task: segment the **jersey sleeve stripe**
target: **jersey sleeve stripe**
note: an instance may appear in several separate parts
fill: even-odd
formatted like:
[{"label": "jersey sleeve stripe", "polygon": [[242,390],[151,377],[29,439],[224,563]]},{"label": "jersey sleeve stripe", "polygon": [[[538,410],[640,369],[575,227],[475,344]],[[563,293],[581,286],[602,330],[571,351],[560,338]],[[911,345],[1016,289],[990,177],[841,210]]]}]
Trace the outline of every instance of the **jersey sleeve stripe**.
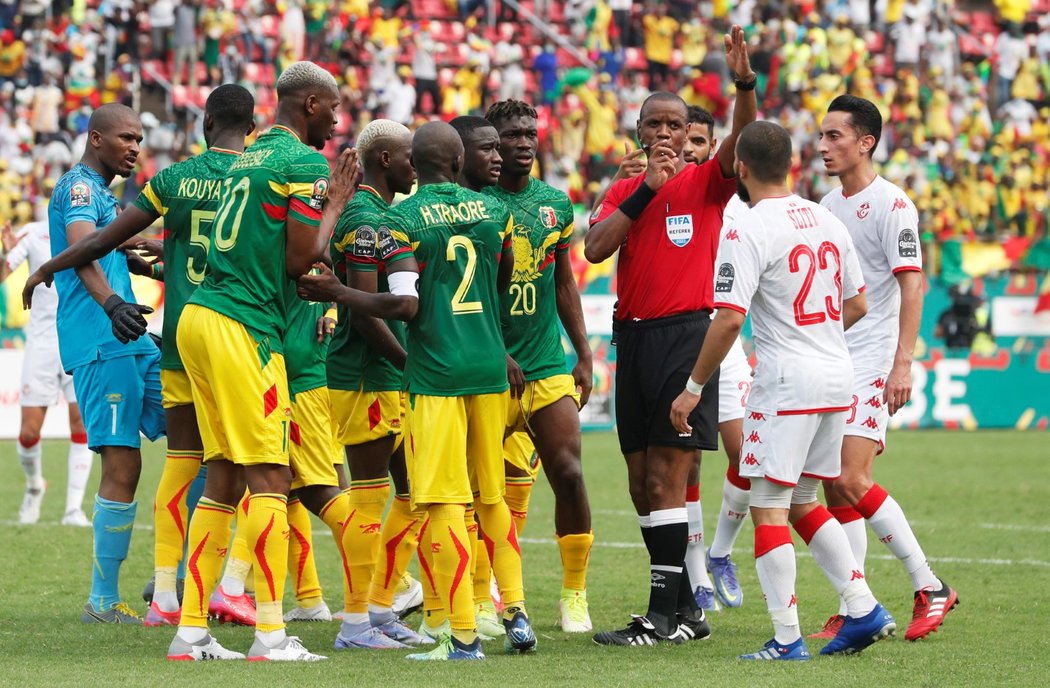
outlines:
[{"label": "jersey sleeve stripe", "polygon": [[747,310],[737,305],[724,302],[715,302],[712,306],[716,309],[721,309],[723,308],[733,310],[741,313],[745,315],[747,314]]},{"label": "jersey sleeve stripe", "polygon": [[159,215],[165,215],[168,209],[163,204],[161,200],[154,191],[150,182],[147,182],[143,188],[141,193],[150,203],[153,207],[154,211]]},{"label": "jersey sleeve stripe", "polygon": [[267,216],[274,220],[281,221],[286,220],[288,213],[288,208],[285,206],[267,203],[263,202],[262,205],[263,210]]},{"label": "jersey sleeve stripe", "polygon": [[302,217],[307,224],[319,224],[322,214],[321,210],[313,208],[298,197],[291,197],[288,210],[290,215],[293,214]]},{"label": "jersey sleeve stripe", "polygon": [[921,267],[913,265],[904,265],[893,269],[892,272],[895,275],[901,272],[912,271],[922,272]]},{"label": "jersey sleeve stripe", "polygon": [[302,196],[308,198],[313,194],[313,183],[307,183],[290,182],[283,184],[279,184],[271,180],[269,183],[270,188],[275,192],[285,197],[294,196]]}]

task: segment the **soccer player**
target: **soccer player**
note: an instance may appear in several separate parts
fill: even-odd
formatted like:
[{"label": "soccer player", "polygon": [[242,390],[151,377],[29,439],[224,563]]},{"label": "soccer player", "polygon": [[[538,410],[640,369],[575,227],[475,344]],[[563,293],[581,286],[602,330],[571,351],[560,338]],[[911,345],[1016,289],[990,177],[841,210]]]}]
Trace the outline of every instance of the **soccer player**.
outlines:
[{"label": "soccer player", "polygon": [[[723,485],[723,497],[714,537],[710,550],[705,550],[702,507],[700,497],[700,453],[688,478],[686,505],[689,522],[689,538],[686,555],[686,566],[690,576],[690,583],[698,605],[705,610],[716,610],[719,603],[728,607],[739,607],[743,600],[735,565],[731,558],[732,549],[748,511],[749,481],[739,476],[739,455],[746,398],[751,385],[752,372],[738,338],[719,367],[718,426],[728,465]],[[690,105],[685,143],[682,150],[685,162],[699,165],[708,161],[717,146],[712,115],[702,108]],[[746,208],[735,194],[723,210],[723,224],[731,222],[735,214]]]},{"label": "soccer player", "polygon": [[241,495],[239,477],[242,471],[251,493],[245,526],[249,549],[254,552],[257,617],[255,639],[247,658],[254,661],[316,661],[324,657],[309,652],[294,636],[287,636],[281,610],[288,553],[287,498],[291,481],[288,447],[292,411],[284,355],[284,339],[289,326],[289,303],[295,296],[294,279],[304,275],[324,252],[338,216],[352,194],[357,158],[350,149],[339,158],[332,174],[320,152],[334,129],[340,96],[333,76],[313,62],[296,62],[286,68],[277,82],[278,101],[276,123],[234,162],[223,184],[204,279],[190,298],[178,323],[177,342],[189,378],[208,467],[207,482],[189,529],[190,568],[195,571],[186,588],[179,628],[168,649],[169,660],[237,659],[245,656],[225,649],[207,633],[207,604],[228,546],[231,522]]},{"label": "soccer player", "polygon": [[[846,337],[855,370],[853,396],[842,445],[842,474],[837,480],[824,482],[825,494],[830,510],[845,527],[855,557],[863,569],[867,546],[865,519],[877,536],[902,563],[912,580],[914,591],[913,617],[904,638],[917,641],[937,629],[949,611],[958,604],[958,593],[934,574],[900,506],[873,478],[874,458],[884,450],[888,418],[909,401],[911,393],[911,367],[921,316],[923,293],[922,260],[916,208],[905,192],[875,173],[871,158],[882,132],[882,117],[873,103],[855,96],[842,95],[833,100],[821,125],[819,149],[829,175],[839,178],[843,187],[828,193],[820,202],[849,228],[868,285],[869,313]],[[823,633],[833,633],[843,618],[841,613],[830,618]]]},{"label": "soccer player", "polygon": [[844,417],[847,411],[852,369],[843,332],[866,313],[863,278],[848,232],[828,211],[791,193],[786,183],[791,160],[791,140],[785,129],[771,122],[755,122],[744,128],[736,145],[738,195],[752,207],[728,225],[719,245],[715,286],[717,313],[685,387],[672,406],[670,420],[682,433],[691,430],[690,414],[704,395],[705,386],[740,332],[747,313],[751,312],[758,364],[745,418],[742,474],[752,479],[750,508],[755,527],[755,556],[758,575],[776,634],[761,650],[740,657],[749,660],[807,660],[810,656],[800,632],[795,591],[796,565],[789,521],[811,549],[815,559],[848,606],[848,616],[838,634],[820,654],[854,653],[895,632],[894,620],[872,594],[853,557],[842,527],[816,499],[819,480],[837,476]]},{"label": "soccer player", "polygon": [[[166,287],[162,337],[167,344],[161,352],[160,377],[168,443],[166,460],[154,504],[155,534],[155,578],[153,596],[144,624],[149,625],[178,625],[180,601],[177,591],[177,573],[183,558],[186,532],[195,503],[186,498],[201,468],[203,451],[190,386],[175,342],[177,324],[187,300],[204,277],[214,218],[218,208],[223,181],[230,166],[244,150],[245,137],[254,130],[254,98],[242,87],[228,83],[213,90],[206,103],[203,125],[208,151],[162,170],[145,185],[137,200],[102,231],[91,234],[42,265],[27,283],[27,288],[41,281],[50,282],[55,272],[87,264],[118,247],[154,223],[160,216],[164,218],[163,264],[157,266]],[[218,589],[210,604],[212,613],[233,618],[247,625],[254,625],[254,608],[247,596],[227,597]]]},{"label": "soccer player", "polygon": [[616,398],[617,430],[628,470],[629,489],[650,558],[650,599],[647,614],[636,618],[624,629],[596,634],[598,644],[643,645],[708,637],[710,629],[684,574],[688,521],[685,505],[687,477],[697,449],[717,450],[717,393],[706,396],[694,413],[691,432],[683,433],[669,424],[668,413],[675,390],[683,386],[711,321],[714,258],[723,209],[736,188],[732,178],[735,143],[741,129],[756,117],[755,78],[749,63],[742,29],[735,25],[724,39],[727,63],[736,80],[737,92],[732,130],[713,161],[700,165],[687,165],[681,155],[687,127],[687,106],[677,95],[662,92],[651,95],[642,106],[637,134],[648,155],[646,175],[615,183],[602,203],[594,209],[585,242],[585,257],[591,262],[600,263],[619,251],[617,274],[619,304],[613,319],[617,341]]},{"label": "soccer player", "polygon": [[[395,589],[410,559],[426,514],[411,510],[403,446],[401,441],[403,414],[403,370],[406,359],[406,329],[403,321],[375,319],[337,303],[338,319],[326,361],[335,440],[344,448],[350,475],[350,502],[356,518],[347,531],[351,540],[347,545],[348,569],[352,584],[337,644],[347,647],[384,648],[423,644],[428,641],[401,622],[393,611]],[[411,132],[400,123],[377,118],[360,130],[355,145],[365,173],[359,191],[344,209],[331,242],[330,253],[336,274],[345,285],[369,293],[390,293],[388,269],[412,254],[410,249],[394,241],[382,221],[396,194],[410,194],[416,174],[411,161]],[[389,473],[394,478],[395,498],[387,519],[379,526],[390,492]]]},{"label": "soccer player", "polygon": [[[17,445],[17,451],[26,479],[26,491],[19,512],[19,524],[34,524],[38,522],[46,485],[42,472],[42,450],[40,434],[48,407],[57,403],[60,392],[67,399],[71,441],[68,453],[67,495],[62,524],[86,527],[92,525],[81,508],[94,455],[87,447],[87,439],[72,380],[61,366],[55,320],[58,300],[54,288],[41,284],[33,293],[37,307],[32,309],[25,331],[25,347],[21,383],[21,424]],[[26,224],[16,235],[9,223],[2,228],[2,250],[0,254],[0,283],[28,259],[30,271],[34,270],[50,256],[47,221],[35,221]]]},{"label": "soccer player", "polygon": [[[92,521],[94,533],[91,593],[80,618],[83,623],[141,623],[141,619],[120,599],[119,570],[128,552],[137,506],[135,495],[141,468],[140,434],[154,441],[165,433],[159,374],[160,352],[150,338],[141,338],[147,329],[143,314],[153,310],[135,303],[125,254],[111,251],[97,262],[55,275],[55,286],[59,297],[57,323],[62,368],[72,375],[91,450],[102,454],[102,474]],[[52,255],[57,255],[69,245],[109,224],[118,217],[119,203],[108,187],[115,176],[129,177],[137,160],[143,130],[137,114],[120,104],[106,104],[94,111],[89,121],[87,147],[81,161],[58,181],[49,204],[49,230]]]},{"label": "soccer player", "polygon": [[409,304],[414,287],[388,269],[392,294],[367,294],[343,287],[330,275],[302,278],[299,285],[326,284],[336,287],[305,295],[337,301],[353,310],[369,303],[390,304],[397,308],[370,314],[410,320],[406,370],[409,479],[413,505],[428,511],[436,586],[450,618],[451,635],[430,652],[408,656],[417,660],[484,659],[476,629],[470,578],[471,550],[464,518],[468,504],[474,502],[504,602],[505,649],[514,653],[532,650],[537,643],[525,610],[520,554],[513,522],[503,497],[504,475],[501,449],[508,391],[506,356],[498,316],[497,269],[500,285],[509,284],[512,258],[508,239],[513,220],[503,205],[457,185],[463,162],[463,146],[455,129],[444,123],[427,123],[413,137],[412,156],[420,181],[416,194],[388,212],[383,220],[393,239],[405,235],[420,266],[418,304]]},{"label": "soccer player", "polygon": [[[515,219],[512,237],[514,269],[509,290],[501,296],[501,321],[507,351],[524,375],[525,387],[510,403],[507,432],[526,431],[536,449],[555,496],[555,531],[564,570],[559,606],[561,627],[564,632],[581,633],[592,630],[587,601],[586,572],[593,537],[588,499],[583,477],[580,438],[579,408],[588,400],[592,386],[592,356],[569,252],[574,225],[573,206],[565,194],[530,176],[538,149],[537,112],[526,102],[510,100],[493,104],[485,115],[494,128],[503,157],[497,184],[486,186],[483,193],[504,202]],[[558,324],[560,319],[578,358],[570,374],[567,369]],[[507,465],[509,479],[531,479],[529,464]],[[528,460],[532,455],[511,448],[503,453],[508,459]],[[527,505],[528,496],[519,484],[515,497]]]}]

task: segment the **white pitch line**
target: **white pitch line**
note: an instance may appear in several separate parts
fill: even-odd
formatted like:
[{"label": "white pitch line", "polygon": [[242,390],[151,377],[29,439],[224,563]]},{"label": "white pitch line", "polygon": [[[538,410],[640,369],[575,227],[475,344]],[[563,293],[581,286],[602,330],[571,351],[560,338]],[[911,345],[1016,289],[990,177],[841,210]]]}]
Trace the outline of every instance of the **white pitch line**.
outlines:
[{"label": "white pitch line", "polygon": [[[1050,561],[1046,561],[1031,559],[1010,559],[955,557],[930,557],[931,561],[936,562],[955,563],[971,565],[1008,566],[1024,565],[1045,568],[1050,568]],[[595,540],[592,546],[597,547],[619,549],[643,549],[645,544],[638,542],[612,542]],[[529,544],[556,545],[556,540],[545,538],[524,538],[519,538],[519,542]],[[898,559],[891,555],[868,554],[868,559],[873,559],[887,561],[895,561]],[[797,551],[797,557],[809,557],[813,556],[807,551]]]},{"label": "white pitch line", "polygon": [[1050,526],[1015,525],[1011,524],[983,523],[977,524],[979,528],[993,530],[1001,530],[1025,532],[1050,533]]}]

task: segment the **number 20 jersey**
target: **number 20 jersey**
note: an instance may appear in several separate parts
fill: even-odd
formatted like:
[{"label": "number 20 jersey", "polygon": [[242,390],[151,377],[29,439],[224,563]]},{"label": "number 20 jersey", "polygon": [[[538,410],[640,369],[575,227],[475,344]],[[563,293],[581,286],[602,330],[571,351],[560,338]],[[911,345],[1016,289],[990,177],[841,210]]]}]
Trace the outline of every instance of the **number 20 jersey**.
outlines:
[{"label": "number 20 jersey", "polygon": [[220,205],[214,222],[205,278],[189,301],[218,312],[242,324],[257,341],[268,339],[272,351],[283,353],[282,339],[286,328],[288,299],[297,298],[294,283],[288,278],[285,268],[287,220],[291,218],[314,228],[319,227],[329,181],[328,163],[321,154],[301,142],[295,134],[283,126],[274,126],[247,149],[231,167],[223,186]]},{"label": "number 20 jersey", "polygon": [[184,369],[175,342],[177,323],[187,301],[204,278],[208,253],[211,243],[211,227],[217,212],[224,180],[232,164],[240,153],[224,149],[213,148],[197,156],[170,166],[156,174],[145,186],[134,205],[147,214],[164,217],[164,304],[163,339],[168,345],[163,347],[160,368],[170,370]]},{"label": "number 20 jersey", "polygon": [[384,219],[392,232],[407,235],[420,269],[418,314],[409,324],[405,386],[409,392],[433,396],[462,396],[503,392],[508,389],[504,342],[501,332],[497,278],[501,254],[511,261],[508,243],[513,220],[505,206],[498,201],[451,183],[422,185],[414,195],[393,208]]},{"label": "number 20 jersey", "polygon": [[853,370],[845,340],[841,313],[843,301],[859,294],[865,286],[853,243],[845,226],[825,208],[793,195],[766,199],[738,215],[723,227],[715,267],[715,308],[727,308],[751,314],[758,363],[747,407],[761,413],[793,414],[841,411],[849,407]]}]

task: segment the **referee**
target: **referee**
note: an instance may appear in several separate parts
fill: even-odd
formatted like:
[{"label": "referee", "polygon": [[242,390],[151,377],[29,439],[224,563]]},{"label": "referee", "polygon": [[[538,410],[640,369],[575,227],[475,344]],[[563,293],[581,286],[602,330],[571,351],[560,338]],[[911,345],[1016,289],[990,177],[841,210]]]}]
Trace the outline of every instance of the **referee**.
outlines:
[{"label": "referee", "polygon": [[646,174],[614,183],[604,201],[595,208],[584,244],[587,261],[598,264],[620,250],[617,270],[618,302],[613,324],[618,344],[616,379],[616,422],[621,449],[627,463],[630,492],[650,557],[650,602],[645,617],[636,617],[625,629],[598,633],[595,642],[608,645],[648,645],[707,637],[711,631],[690,590],[684,562],[687,540],[686,479],[696,451],[717,449],[717,393],[707,393],[690,418],[691,434],[680,434],[669,422],[670,405],[684,388],[710,322],[715,287],[714,264],[724,207],[735,191],[734,150],[738,134],[756,116],[755,77],[748,60],[743,30],[735,25],[724,39],[726,63],[735,77],[737,93],[732,130],[719,149],[716,158],[701,165],[688,165],[682,156],[687,130],[687,105],[678,95],[665,92],[653,93],[643,104],[638,122],[638,138],[649,159]]}]

